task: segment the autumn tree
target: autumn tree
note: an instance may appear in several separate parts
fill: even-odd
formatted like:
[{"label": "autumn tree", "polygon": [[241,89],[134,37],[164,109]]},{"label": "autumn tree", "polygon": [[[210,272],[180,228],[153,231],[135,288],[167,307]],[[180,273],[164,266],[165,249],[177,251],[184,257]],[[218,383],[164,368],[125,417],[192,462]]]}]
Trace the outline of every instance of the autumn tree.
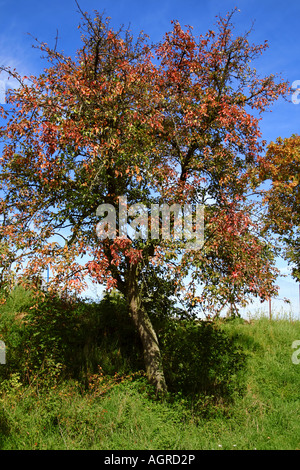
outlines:
[{"label": "autumn tree", "polygon": [[[248,40],[250,31],[241,36],[233,36],[232,13],[217,21],[216,30],[200,36],[194,35],[190,27],[183,29],[177,20],[159,44],[149,45],[147,37],[141,33],[135,40],[128,30],[113,30],[108,19],[97,13],[92,17],[83,12],[80,26],[82,45],[73,59],[43,43],[39,45],[49,64],[40,76],[21,77],[17,71],[2,67],[3,72],[12,74],[20,86],[9,93],[7,109],[1,108],[7,122],[1,128],[3,151],[1,159],[1,213],[9,214],[11,223],[1,226],[1,236],[9,239],[23,255],[23,271],[26,277],[40,272],[51,262],[53,288],[81,290],[88,275],[94,282],[118,289],[127,300],[131,316],[143,345],[146,373],[159,394],[166,390],[158,339],[147,307],[148,291],[162,279],[172,281],[172,293],[179,296],[186,286],[185,298],[189,306],[201,305],[206,312],[215,312],[226,303],[244,303],[248,296],[257,295],[264,299],[272,291],[275,274],[268,246],[261,236],[259,224],[252,217],[253,207],[247,198],[263,148],[258,118],[251,113],[265,111],[285,90],[286,85],[272,76],[260,78],[251,63],[263,53],[267,45],[251,45]],[[175,237],[175,215],[170,217],[170,236],[162,237],[162,226],[152,238],[150,208],[161,209],[163,204],[194,207],[205,204],[205,239],[201,246],[189,246],[185,237]],[[117,217],[115,226],[111,227],[113,236],[100,237],[97,231],[111,207],[119,208],[121,200],[128,211],[125,221]],[[145,206],[147,223],[141,228],[139,215]],[[123,229],[132,223],[137,227],[133,235]]]},{"label": "autumn tree", "polygon": [[276,235],[278,244],[282,254],[292,266],[292,275],[300,282],[300,240],[299,236],[300,224],[300,139],[299,135],[292,135],[291,137],[283,139],[279,137],[275,142],[271,142],[267,148],[266,156],[261,162],[259,169],[259,173],[260,181],[265,183],[265,187],[263,191],[263,198],[266,209],[265,224],[266,231],[270,231]]}]

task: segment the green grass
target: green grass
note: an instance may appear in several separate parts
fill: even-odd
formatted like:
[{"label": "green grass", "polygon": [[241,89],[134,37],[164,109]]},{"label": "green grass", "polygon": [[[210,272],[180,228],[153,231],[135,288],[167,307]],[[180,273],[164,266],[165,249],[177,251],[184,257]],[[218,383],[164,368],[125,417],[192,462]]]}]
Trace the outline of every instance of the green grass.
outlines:
[{"label": "green grass", "polygon": [[245,389],[243,394],[237,394],[234,401],[228,403],[218,398],[216,403],[202,397],[200,405],[189,400],[183,395],[161,402],[155,400],[150,388],[142,376],[136,378],[129,375],[121,380],[99,375],[90,380],[90,389],[82,388],[81,384],[73,380],[50,382],[46,388],[40,387],[37,380],[28,385],[23,384],[18,375],[14,374],[0,385],[0,449],[70,449],[130,450],[137,449],[162,450],[234,449],[239,450],[291,450],[300,449],[300,366],[291,361],[293,341],[300,340],[300,323],[286,320],[269,320],[262,317],[248,324],[240,320],[226,322],[222,327],[245,350],[247,366],[244,373]]}]

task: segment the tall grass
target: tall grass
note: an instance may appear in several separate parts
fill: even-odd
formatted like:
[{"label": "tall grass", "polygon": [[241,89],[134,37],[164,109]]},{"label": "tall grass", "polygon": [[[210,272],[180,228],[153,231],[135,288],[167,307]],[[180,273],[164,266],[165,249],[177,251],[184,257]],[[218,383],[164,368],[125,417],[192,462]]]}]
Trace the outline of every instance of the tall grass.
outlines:
[{"label": "tall grass", "polygon": [[[124,338],[128,340],[133,333],[120,312],[113,316],[112,305],[105,304],[105,314],[93,309],[90,318],[86,306],[76,307],[71,316],[76,318],[72,346],[74,351],[82,351],[72,375],[66,373],[66,365],[63,360],[57,362],[55,354],[49,357],[45,337],[43,353],[48,362],[37,363],[30,376],[24,374],[19,361],[8,367],[9,373],[2,372],[0,387],[0,449],[102,449],[106,450],[129,449],[169,450],[226,449],[246,450],[283,449],[300,449],[300,365],[292,362],[293,342],[300,339],[300,323],[286,319],[270,320],[266,318],[257,318],[249,323],[242,320],[225,321],[208,328],[191,326],[186,337],[183,326],[176,337],[173,326],[164,331],[169,340],[160,334],[165,356],[170,366],[168,380],[172,382],[171,393],[164,401],[157,401],[140,368],[140,362],[136,360],[140,345],[128,349],[128,345],[118,342],[116,323],[123,321],[128,328]],[[12,311],[7,304],[0,312],[0,334],[7,336],[10,331],[14,332],[14,347],[22,346],[27,342],[26,327],[16,326],[10,315]],[[70,312],[65,312],[62,317],[57,312],[47,318],[53,326],[43,330],[49,341],[58,322],[64,323]],[[210,365],[205,373],[203,359],[195,361],[197,354],[201,354],[201,342]],[[188,364],[188,352],[184,344],[190,344],[193,366]],[[182,381],[177,391],[174,384],[181,371]],[[196,393],[190,394],[186,383],[198,388]],[[18,311],[16,320],[20,321],[20,311],[15,299],[14,308]],[[199,377],[205,375],[205,381],[196,379],[197,366]],[[226,385],[226,379],[230,387],[219,387],[222,380]],[[86,325],[78,332],[79,325]],[[86,363],[80,368],[79,361]],[[32,318],[34,328],[38,329]],[[233,366],[236,359],[238,367]]]}]

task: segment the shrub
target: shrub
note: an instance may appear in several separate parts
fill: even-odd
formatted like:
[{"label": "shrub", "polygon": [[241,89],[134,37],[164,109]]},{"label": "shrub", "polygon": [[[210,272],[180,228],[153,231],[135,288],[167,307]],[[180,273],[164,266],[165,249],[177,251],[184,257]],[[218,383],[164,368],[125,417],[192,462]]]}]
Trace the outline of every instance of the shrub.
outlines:
[{"label": "shrub", "polygon": [[204,321],[174,320],[169,322],[161,339],[166,378],[170,392],[176,393],[180,392],[186,396],[195,397],[201,397],[229,398],[243,389],[242,372],[245,362],[245,355],[241,350],[221,327],[216,324]]},{"label": "shrub", "polygon": [[[60,378],[73,378],[88,386],[90,376],[99,372],[114,377],[116,373],[120,376],[137,372],[143,369],[143,358],[141,345],[129,316],[127,305],[122,296],[115,293],[106,294],[101,302],[67,301],[54,296],[46,295],[37,298],[33,293],[18,286],[9,296],[5,304],[0,306],[0,339],[4,340],[7,347],[7,365],[0,370],[2,380],[15,373],[20,374],[21,380],[38,380],[48,386],[50,381],[56,382]],[[161,345],[164,369],[170,394],[180,393],[206,402],[208,398],[229,398],[237,391],[242,390],[241,372],[245,363],[243,354],[225,329],[214,323],[183,319],[177,320],[166,316],[159,318],[159,338]]]},{"label": "shrub", "polygon": [[8,378],[11,373],[20,372],[23,380],[37,375],[41,377],[46,375],[49,368],[59,369],[64,377],[72,377],[86,382],[87,378],[90,374],[96,373],[99,367],[107,374],[113,375],[117,372],[121,374],[125,374],[138,369],[142,367],[140,345],[129,317],[126,304],[121,296],[114,294],[107,294],[100,303],[79,300],[67,301],[56,296],[44,295],[39,297],[19,286],[11,292],[4,304],[0,306],[0,338],[5,342],[7,351],[7,364],[0,371],[2,379]]},{"label": "shrub", "polygon": [[10,374],[21,370],[25,362],[25,356],[24,352],[25,348],[25,326],[24,317],[34,303],[33,293],[24,289],[23,287],[19,286],[12,290],[5,300],[0,306],[0,339],[5,342],[6,350],[6,365],[0,368],[0,377],[3,379],[7,378]]}]

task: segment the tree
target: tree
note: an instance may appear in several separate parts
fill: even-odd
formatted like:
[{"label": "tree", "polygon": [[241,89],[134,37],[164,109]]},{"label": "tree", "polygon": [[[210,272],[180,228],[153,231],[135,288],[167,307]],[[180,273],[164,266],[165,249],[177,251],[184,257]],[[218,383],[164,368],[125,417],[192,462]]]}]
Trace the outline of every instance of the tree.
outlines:
[{"label": "tree", "polygon": [[[83,19],[80,26],[82,45],[73,59],[44,44],[39,45],[50,64],[39,77],[22,77],[15,71],[1,68],[19,80],[19,88],[9,93],[9,110],[1,109],[8,121],[1,129],[4,148],[1,160],[1,211],[10,214],[11,224],[1,228],[2,235],[9,236],[28,262],[23,272],[27,275],[37,274],[51,261],[53,286],[80,291],[88,274],[94,281],[119,290],[127,300],[131,316],[143,345],[146,373],[159,394],[166,391],[158,338],[146,309],[147,275],[149,288],[163,277],[173,284],[172,294],[181,292],[185,277],[189,276],[190,284],[185,298],[190,307],[200,302],[209,311],[218,309],[230,298],[230,304],[244,302],[249,294],[264,298],[273,288],[274,274],[266,243],[261,237],[258,225],[251,220],[251,207],[246,197],[254,179],[253,175],[263,148],[258,119],[251,114],[251,110],[262,112],[285,92],[286,85],[272,76],[260,78],[250,64],[268,46],[248,44],[249,31],[243,36],[233,37],[232,13],[217,21],[217,32],[210,31],[204,36],[193,36],[191,28],[184,30],[177,21],[160,43],[150,47],[146,36],[141,34],[135,40],[128,30],[113,31],[108,20],[97,13],[94,19],[81,11]],[[152,227],[150,214],[151,208],[161,208],[164,203],[167,210],[173,204],[190,207],[205,204],[206,234],[204,244],[197,247],[185,244],[191,237],[175,237],[177,214],[170,215],[170,236],[163,237],[163,226],[153,238],[142,234]],[[128,211],[127,221],[135,226],[134,237],[124,235],[124,220],[120,217],[110,225],[108,216],[121,202]],[[196,291],[197,282],[202,287],[201,295]],[[57,236],[64,240],[62,245],[57,242]],[[160,225],[165,220],[160,212]],[[197,233],[192,222],[192,234]]]},{"label": "tree", "polygon": [[300,188],[299,184],[300,178],[300,136],[296,135],[292,135],[291,137],[283,139],[279,137],[275,142],[271,142],[268,146],[266,154],[266,158],[262,160],[259,173],[260,181],[266,183],[266,189],[264,189],[264,203],[266,207],[266,229],[275,233],[278,237],[278,241],[283,255],[293,267],[292,275],[300,282],[300,241],[299,237],[300,219]]}]

